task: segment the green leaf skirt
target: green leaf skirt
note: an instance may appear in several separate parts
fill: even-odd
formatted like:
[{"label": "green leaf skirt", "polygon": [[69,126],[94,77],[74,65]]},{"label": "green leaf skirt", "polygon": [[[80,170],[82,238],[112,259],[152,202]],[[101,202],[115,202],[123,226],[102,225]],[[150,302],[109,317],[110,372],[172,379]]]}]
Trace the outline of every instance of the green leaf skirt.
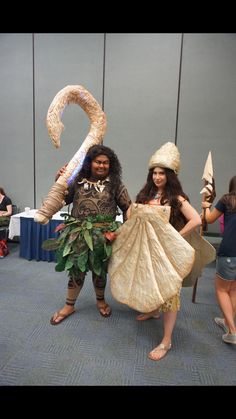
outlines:
[{"label": "green leaf skirt", "polygon": [[121,225],[119,221],[114,221],[112,217],[100,215],[94,216],[89,216],[83,220],[77,219],[66,213],[61,215],[65,218],[65,222],[61,224],[54,230],[60,232],[58,238],[52,238],[44,241],[41,247],[45,250],[52,251],[56,251],[56,258],[57,262],[55,268],[57,272],[67,271],[69,276],[75,278],[79,276],[81,272],[87,272],[90,270],[100,277],[105,277],[107,272],[108,262],[112,252],[112,242],[116,237],[115,232]]}]

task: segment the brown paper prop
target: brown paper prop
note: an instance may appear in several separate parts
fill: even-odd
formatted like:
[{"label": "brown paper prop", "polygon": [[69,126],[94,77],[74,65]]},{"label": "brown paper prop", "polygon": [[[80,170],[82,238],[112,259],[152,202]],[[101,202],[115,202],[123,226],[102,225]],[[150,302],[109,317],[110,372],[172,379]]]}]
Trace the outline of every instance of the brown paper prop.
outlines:
[{"label": "brown paper prop", "polygon": [[[206,161],[202,178],[203,181],[204,179],[204,187],[200,192],[201,195],[202,193],[202,201],[207,201],[212,203],[213,202],[216,195],[215,188],[215,183],[213,175],[213,168],[211,151],[210,150]],[[208,230],[208,226],[205,217],[205,208],[202,213],[202,218],[201,235],[206,231]]]},{"label": "brown paper prop", "polygon": [[204,187],[200,192],[200,194],[205,194],[204,197],[205,198],[204,200],[211,196],[213,189],[213,168],[211,151],[210,150],[206,161],[202,178],[205,182],[205,186]]},{"label": "brown paper prop", "polygon": [[83,110],[87,113],[91,122],[90,131],[79,149],[75,154],[67,165],[65,173],[59,177],[50,190],[41,207],[35,214],[34,221],[38,222],[42,224],[47,224],[54,214],[62,208],[65,204],[64,197],[69,184],[75,177],[81,168],[86,154],[90,147],[97,144],[101,144],[106,130],[106,116],[98,103],[88,90],[87,91],[82,85],[68,85],[57,93],[52,102],[48,110],[47,117],[47,126],[49,135],[53,143],[56,148],[60,147],[60,137],[64,126],[61,120],[61,116],[65,108],[68,104],[74,103],[80,105]]},{"label": "brown paper prop", "polygon": [[183,278],[190,272],[194,261],[195,252],[191,245],[179,234],[169,222],[170,210],[170,206],[157,206],[137,204],[132,204],[131,209],[131,217],[116,231],[117,237],[112,246],[112,255],[110,260],[108,269],[112,294],[115,299],[141,312],[149,312],[157,308],[170,298],[177,294],[182,285]]},{"label": "brown paper prop", "polygon": [[[207,223],[205,219],[205,208],[202,213],[202,224],[200,228],[200,233],[199,238],[195,233],[195,236],[189,236],[189,243],[194,246],[196,251],[195,266],[188,277],[184,280],[184,286],[193,286],[192,301],[195,304],[198,281],[199,277],[202,275],[202,271],[205,265],[215,260],[216,256],[216,251],[210,243],[202,237],[205,231],[207,231]],[[213,202],[215,195],[215,184],[213,174],[213,168],[211,151],[209,151],[202,176],[202,180],[204,180],[204,188],[200,192],[202,195],[202,201],[206,201]]]}]

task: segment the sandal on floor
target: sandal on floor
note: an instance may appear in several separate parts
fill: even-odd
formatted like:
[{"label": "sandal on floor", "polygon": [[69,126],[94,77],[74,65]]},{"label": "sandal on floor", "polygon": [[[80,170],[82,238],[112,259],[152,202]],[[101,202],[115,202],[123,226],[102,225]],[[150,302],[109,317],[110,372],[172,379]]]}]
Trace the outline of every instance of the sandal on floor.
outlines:
[{"label": "sandal on floor", "polygon": [[160,318],[160,314],[158,313],[154,314],[150,314],[153,312],[149,313],[145,313],[139,314],[136,318],[136,320],[141,321],[143,321],[148,320],[153,318],[156,319]]},{"label": "sandal on floor", "polygon": [[[66,319],[66,318],[75,313],[75,310],[73,311],[72,312],[68,314],[64,314],[60,312],[61,311],[55,313],[50,320],[51,325],[57,325],[59,324]],[[58,321],[55,321],[60,317],[62,318]],[[55,316],[56,314],[56,318]]]},{"label": "sandal on floor", "polygon": [[148,358],[152,360],[157,361],[163,358],[166,354],[171,348],[171,344],[168,345],[170,346],[163,345],[165,344],[161,343],[148,354]]},{"label": "sandal on floor", "polygon": [[97,306],[98,310],[101,315],[101,316],[105,317],[109,317],[110,316],[112,312],[110,306],[107,304],[104,305],[99,307],[100,306]]}]

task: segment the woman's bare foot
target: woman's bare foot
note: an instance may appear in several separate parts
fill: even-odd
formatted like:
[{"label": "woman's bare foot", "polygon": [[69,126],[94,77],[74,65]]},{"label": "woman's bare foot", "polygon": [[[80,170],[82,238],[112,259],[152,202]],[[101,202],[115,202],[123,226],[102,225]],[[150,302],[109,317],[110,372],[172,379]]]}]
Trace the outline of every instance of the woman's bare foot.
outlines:
[{"label": "woman's bare foot", "polygon": [[163,358],[171,348],[171,342],[169,345],[165,345],[162,343],[161,343],[148,354],[148,358],[152,360],[157,361]]},{"label": "woman's bare foot", "polygon": [[160,313],[156,310],[152,311],[148,313],[144,313],[140,314],[136,317],[136,320],[140,321],[144,321],[152,318],[158,319],[160,317]]}]

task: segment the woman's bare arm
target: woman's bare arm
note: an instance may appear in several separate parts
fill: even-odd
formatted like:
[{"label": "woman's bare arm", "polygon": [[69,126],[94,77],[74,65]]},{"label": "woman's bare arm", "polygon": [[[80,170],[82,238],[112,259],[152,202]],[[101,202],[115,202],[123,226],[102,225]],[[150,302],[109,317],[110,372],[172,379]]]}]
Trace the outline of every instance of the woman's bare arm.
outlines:
[{"label": "woman's bare arm", "polygon": [[179,232],[183,237],[187,235],[193,230],[197,227],[201,225],[201,218],[197,211],[193,208],[189,202],[182,197],[179,197],[179,199],[182,203],[180,210],[187,220],[187,222],[185,225]]},{"label": "woman's bare arm", "polygon": [[205,201],[203,202],[202,203],[202,208],[206,210],[205,211],[204,217],[206,221],[206,222],[210,224],[215,222],[223,213],[215,208],[211,211],[210,210],[211,204],[209,202]]}]

